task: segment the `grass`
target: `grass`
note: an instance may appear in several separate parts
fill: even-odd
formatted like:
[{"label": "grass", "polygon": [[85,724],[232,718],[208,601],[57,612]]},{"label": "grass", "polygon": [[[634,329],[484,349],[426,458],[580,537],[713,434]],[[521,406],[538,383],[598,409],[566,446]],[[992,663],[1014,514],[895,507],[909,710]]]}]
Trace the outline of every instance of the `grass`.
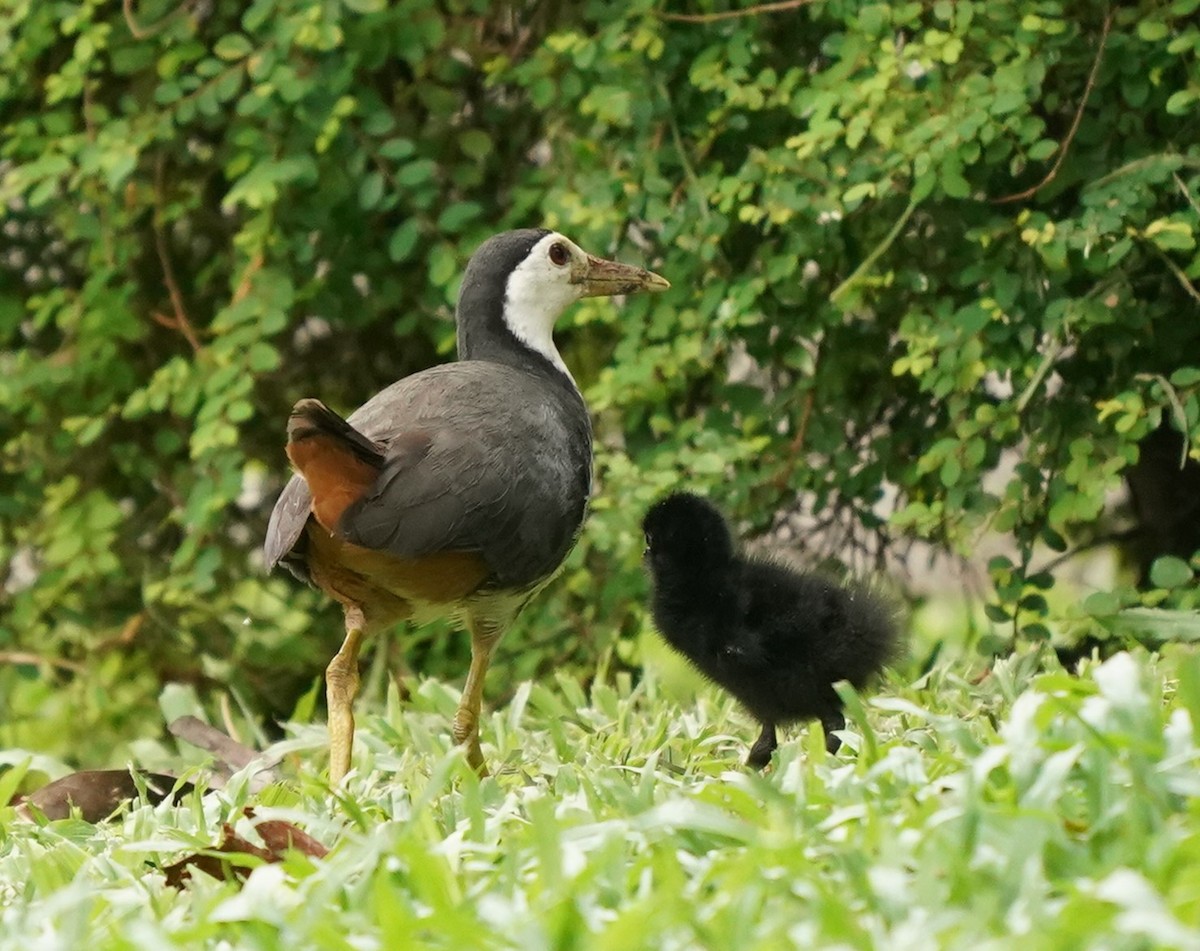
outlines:
[{"label": "grass", "polygon": [[[70,819],[41,825],[16,821],[11,809],[0,811],[0,946],[16,948],[183,948],[284,949],[484,948],[713,949],[838,948],[1200,949],[1200,654],[1180,647],[1160,655],[1122,654],[1071,677],[1029,652],[1001,662],[977,685],[941,665],[912,686],[892,680],[864,702],[848,694],[849,727],[842,753],[826,755],[818,728],[790,731],[769,774],[751,774],[738,765],[754,735],[754,725],[712,689],[681,702],[658,680],[598,682],[587,695],[571,680],[525,685],[485,723],[485,749],[500,775],[478,782],[446,737],[458,693],[440,682],[424,681],[411,701],[361,715],[355,771],[345,791],[332,796],[316,769],[325,738],[322,725],[294,725],[286,742],[288,782],[251,797],[244,782],[176,807],[142,805],[101,826]],[[245,804],[262,816],[291,820],[333,849],[324,861],[299,855],[255,869],[243,887],[199,874],[181,891],[165,885],[161,867],[218,840],[225,820],[253,840]]]}]

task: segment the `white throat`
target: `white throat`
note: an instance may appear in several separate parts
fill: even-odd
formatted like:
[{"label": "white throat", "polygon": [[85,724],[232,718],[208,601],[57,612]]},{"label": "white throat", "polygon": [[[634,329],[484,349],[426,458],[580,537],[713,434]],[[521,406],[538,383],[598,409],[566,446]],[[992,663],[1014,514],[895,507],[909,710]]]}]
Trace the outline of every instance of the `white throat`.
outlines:
[{"label": "white throat", "polygon": [[581,286],[569,282],[567,270],[552,264],[546,250],[554,242],[567,242],[560,234],[550,234],[540,241],[521,264],[513,270],[507,281],[504,308],[504,319],[509,329],[521,342],[546,358],[575,384],[553,340],[553,329],[557,320],[569,305],[580,299]]}]

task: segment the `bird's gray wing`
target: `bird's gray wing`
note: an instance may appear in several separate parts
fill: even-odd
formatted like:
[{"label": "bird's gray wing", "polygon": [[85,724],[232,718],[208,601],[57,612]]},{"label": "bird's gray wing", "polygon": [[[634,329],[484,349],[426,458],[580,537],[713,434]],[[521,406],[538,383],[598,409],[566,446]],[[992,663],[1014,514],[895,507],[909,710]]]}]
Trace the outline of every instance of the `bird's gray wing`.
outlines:
[{"label": "bird's gray wing", "polygon": [[[344,511],[338,533],[354,544],[411,558],[438,551],[480,551],[499,581],[514,584],[532,583],[555,569],[568,549],[582,518],[590,472],[590,429],[580,402],[581,420],[564,419],[556,394],[546,390],[544,383],[506,367],[467,361],[433,368],[392,384],[348,418],[357,430],[385,447],[385,463],[375,483],[362,498]],[[311,499],[298,476],[284,489],[268,531],[268,564],[281,559],[302,533]]]},{"label": "bird's gray wing", "polygon": [[[301,538],[311,513],[312,497],[304,478],[295,473],[285,485],[270,516],[264,544],[264,556],[266,567],[272,569],[281,562],[297,573],[287,556],[293,552]],[[407,391],[420,388],[413,385],[430,373],[436,378],[438,367],[401,380],[382,390],[348,417],[347,421],[368,438],[381,443],[389,443],[404,434],[405,411],[412,401]]]},{"label": "bird's gray wing", "polygon": [[294,474],[282,491],[270,516],[264,544],[264,556],[266,567],[271,570],[282,561],[286,564],[287,558],[298,542],[310,515],[312,498],[304,478]]},{"label": "bird's gray wing", "polygon": [[[541,380],[503,366],[468,361],[442,366],[397,383],[385,400],[365,414],[364,434],[387,445],[385,465],[372,488],[343,514],[338,531],[354,544],[411,558],[437,551],[480,551],[497,580],[512,585],[531,583],[552,572],[569,549],[583,515],[590,475],[590,428],[580,400],[578,420],[564,410],[561,397]],[[374,428],[376,418],[389,407],[405,422],[385,434]]]}]

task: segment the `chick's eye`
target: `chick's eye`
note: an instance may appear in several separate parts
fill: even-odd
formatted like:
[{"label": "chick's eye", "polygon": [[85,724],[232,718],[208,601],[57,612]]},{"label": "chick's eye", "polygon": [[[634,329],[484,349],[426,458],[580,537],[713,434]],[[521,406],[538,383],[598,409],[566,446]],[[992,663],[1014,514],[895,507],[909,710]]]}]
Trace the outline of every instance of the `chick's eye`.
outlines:
[{"label": "chick's eye", "polygon": [[549,258],[553,264],[560,267],[566,265],[570,259],[570,253],[564,244],[560,243],[553,243],[549,249]]}]

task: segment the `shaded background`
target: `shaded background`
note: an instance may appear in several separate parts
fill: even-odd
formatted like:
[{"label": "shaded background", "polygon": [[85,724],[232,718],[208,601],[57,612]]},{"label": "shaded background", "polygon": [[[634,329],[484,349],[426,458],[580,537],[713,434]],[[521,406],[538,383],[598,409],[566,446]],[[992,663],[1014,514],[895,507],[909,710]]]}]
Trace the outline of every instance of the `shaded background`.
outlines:
[{"label": "shaded background", "polygon": [[[1200,543],[1194,438],[1200,434],[1200,259],[1200,94],[1194,0],[1165,3],[782,3],[729,15],[709,4],[326,0],[46,3],[11,0],[0,15],[0,745],[46,751],[83,765],[117,761],[135,739],[161,733],[156,699],[164,683],[191,684],[206,703],[228,695],[253,718],[310,714],[321,670],[341,637],[336,609],[286,576],[264,576],[258,546],[287,464],[281,449],[290,404],[314,395],[345,413],[395,378],[451,357],[456,282],[474,246],[498,229],[549,224],[596,253],[651,266],[674,283],[665,296],[583,302],[564,319],[560,345],[596,416],[597,486],[592,515],[563,575],[525,614],[500,650],[488,698],[551,668],[638,667],[645,619],[639,517],[650,500],[679,483],[713,494],[747,535],[765,535],[812,560],[891,572],[921,597],[975,594],[988,611],[957,614],[955,642],[1000,651],[1018,638],[1196,637],[1195,591],[1189,558]],[[388,667],[461,677],[468,643],[437,625],[377,644],[375,687]],[[1062,552],[1119,542],[1123,567],[1086,586],[1054,587]]]}]

